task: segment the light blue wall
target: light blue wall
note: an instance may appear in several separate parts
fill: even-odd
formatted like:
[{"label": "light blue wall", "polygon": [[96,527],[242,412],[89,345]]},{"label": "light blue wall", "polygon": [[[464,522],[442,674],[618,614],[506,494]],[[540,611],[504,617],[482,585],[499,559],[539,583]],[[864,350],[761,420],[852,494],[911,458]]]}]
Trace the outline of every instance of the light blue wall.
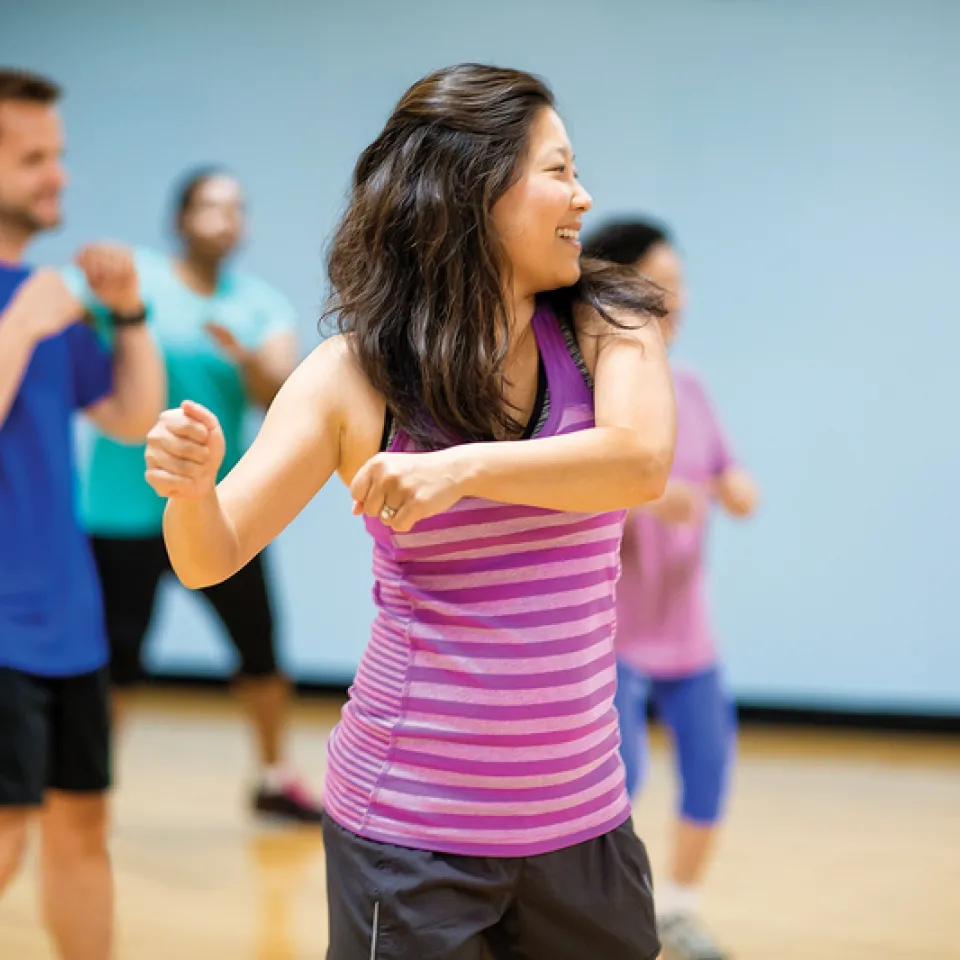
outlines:
[{"label": "light blue wall", "polygon": [[[765,510],[749,528],[718,522],[713,542],[715,611],[736,693],[756,701],[960,711],[960,629],[951,590],[958,581],[958,317],[954,278],[960,258],[960,109],[960,3],[892,0],[639,0],[352,3],[167,0],[164,4],[0,0],[0,60],[50,71],[67,85],[71,175],[67,229],[37,247],[38,259],[63,260],[81,239],[100,235],[161,244],[166,191],[174,175],[197,161],[224,160],[238,171],[250,190],[254,231],[245,263],[289,293],[302,310],[304,349],[316,342],[314,321],[321,298],[322,246],[343,198],[351,164],[404,87],[431,67],[466,59],[494,61],[540,71],[554,83],[599,214],[633,209],[663,215],[674,224],[687,255],[693,298],[680,353],[703,372],[738,448],[766,488]],[[284,536],[273,554],[287,660],[297,674],[314,679],[346,679],[360,657],[371,612],[368,544],[342,490],[330,488]],[[221,670],[228,661],[206,617],[183,594],[166,596],[152,659],[166,669]]]}]

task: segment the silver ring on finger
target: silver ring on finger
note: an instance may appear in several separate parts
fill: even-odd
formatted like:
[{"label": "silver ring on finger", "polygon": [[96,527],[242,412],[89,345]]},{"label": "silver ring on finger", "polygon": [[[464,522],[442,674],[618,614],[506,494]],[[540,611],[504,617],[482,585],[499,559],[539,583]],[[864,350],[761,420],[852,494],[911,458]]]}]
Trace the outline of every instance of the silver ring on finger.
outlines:
[{"label": "silver ring on finger", "polygon": [[398,511],[394,508],[386,504],[384,504],[380,512],[380,519],[385,523],[389,523],[396,515]]}]

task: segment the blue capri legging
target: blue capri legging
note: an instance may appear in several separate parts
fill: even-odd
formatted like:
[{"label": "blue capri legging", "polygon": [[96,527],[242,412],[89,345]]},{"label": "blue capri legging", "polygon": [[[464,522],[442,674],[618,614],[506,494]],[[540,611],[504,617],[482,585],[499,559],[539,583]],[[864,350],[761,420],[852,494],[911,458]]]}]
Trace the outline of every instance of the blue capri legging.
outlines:
[{"label": "blue capri legging", "polygon": [[713,824],[720,819],[727,790],[735,747],[736,723],[733,705],[723,688],[718,670],[714,668],[691,676],[675,679],[649,679],[620,661],[617,668],[618,685],[615,703],[619,713],[621,753],[626,769],[627,790],[635,797],[645,775],[648,762],[646,711],[648,695],[652,697],[658,717],[671,730],[680,778],[680,812],[686,819],[705,824]]}]

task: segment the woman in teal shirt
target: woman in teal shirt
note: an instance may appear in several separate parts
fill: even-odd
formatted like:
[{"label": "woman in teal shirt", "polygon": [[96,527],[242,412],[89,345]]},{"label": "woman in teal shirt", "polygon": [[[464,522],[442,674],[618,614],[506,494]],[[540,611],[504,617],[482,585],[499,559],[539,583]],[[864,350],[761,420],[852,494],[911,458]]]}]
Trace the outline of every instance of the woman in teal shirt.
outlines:
[{"label": "woman in teal shirt", "polygon": [[[171,407],[190,397],[215,411],[223,428],[227,452],[220,474],[225,475],[244,453],[243,426],[250,404],[267,407],[297,362],[294,310],[288,300],[265,282],[229,267],[228,261],[243,239],[245,223],[242,188],[235,178],[219,169],[206,169],[188,176],[177,196],[175,210],[180,249],[175,257],[145,249],[135,250],[135,260],[150,326],[166,359]],[[163,502],[144,481],[144,447],[119,444],[100,434],[95,439],[82,489],[81,511],[92,540],[103,587],[116,704],[122,709],[127,693],[143,677],[141,650],[151,619],[159,581],[170,569],[162,537]],[[282,766],[282,739],[290,689],[278,669],[274,646],[274,620],[262,564],[258,557],[228,581],[203,591],[236,648],[239,664],[235,686],[255,722],[263,770],[252,802],[256,811],[302,821],[317,822],[321,810]]]}]

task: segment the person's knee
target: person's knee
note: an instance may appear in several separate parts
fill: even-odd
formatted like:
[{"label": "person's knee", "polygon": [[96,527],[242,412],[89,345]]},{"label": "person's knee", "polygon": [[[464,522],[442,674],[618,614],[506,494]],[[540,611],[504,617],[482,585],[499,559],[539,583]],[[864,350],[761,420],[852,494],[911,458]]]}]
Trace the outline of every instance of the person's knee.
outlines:
[{"label": "person's knee", "polygon": [[249,681],[262,682],[281,679],[275,648],[272,637],[269,633],[260,633],[253,637],[245,638],[245,642],[236,643],[239,659],[238,678]]},{"label": "person's knee", "polygon": [[44,857],[55,862],[66,862],[86,859],[92,856],[100,856],[106,852],[108,831],[108,808],[106,794],[73,794],[57,791],[51,791],[45,804],[42,817],[42,844]]},{"label": "person's knee", "polygon": [[686,760],[681,759],[681,813],[685,818],[706,825],[712,825],[721,819],[729,785],[733,752],[733,736],[725,731],[723,735],[712,736],[700,742],[694,756]]},{"label": "person's knee", "polygon": [[22,864],[26,843],[29,812],[23,808],[0,810],[0,891],[1,893],[17,874]]},{"label": "person's knee", "polygon": [[114,689],[129,691],[139,685],[144,680],[144,672],[138,647],[130,645],[112,647],[109,666],[111,683]]},{"label": "person's knee", "polygon": [[696,777],[685,779],[682,790],[680,812],[684,818],[706,826],[715,824],[721,819],[726,795],[725,778],[717,775],[715,771],[703,770]]},{"label": "person's knee", "polygon": [[736,717],[733,705],[723,691],[717,672],[712,671],[704,675],[687,679],[679,684],[669,708],[669,723],[673,732],[681,784],[680,797],[680,813],[686,819],[705,826],[714,825],[722,818],[736,749]]}]

